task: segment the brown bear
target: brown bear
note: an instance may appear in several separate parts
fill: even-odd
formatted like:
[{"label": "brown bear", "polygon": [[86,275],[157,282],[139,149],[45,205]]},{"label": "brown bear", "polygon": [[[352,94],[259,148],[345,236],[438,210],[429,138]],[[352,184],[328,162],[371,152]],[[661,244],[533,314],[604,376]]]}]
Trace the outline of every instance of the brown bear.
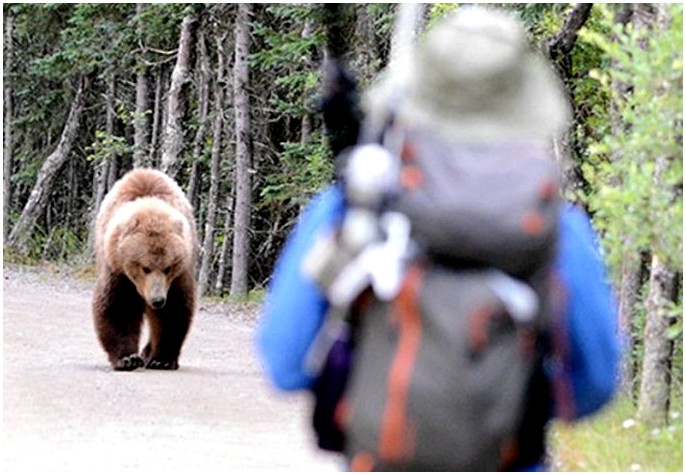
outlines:
[{"label": "brown bear", "polygon": [[[159,171],[141,168],[130,171],[117,182],[103,200],[94,229],[96,262],[98,278],[92,301],[92,307],[96,332],[114,370],[129,371],[141,367],[174,370],[178,368],[178,358],[196,309],[196,287],[195,274],[197,237],[192,208],[178,184],[167,175]],[[144,315],[148,321],[149,341],[139,355],[139,343]]]}]

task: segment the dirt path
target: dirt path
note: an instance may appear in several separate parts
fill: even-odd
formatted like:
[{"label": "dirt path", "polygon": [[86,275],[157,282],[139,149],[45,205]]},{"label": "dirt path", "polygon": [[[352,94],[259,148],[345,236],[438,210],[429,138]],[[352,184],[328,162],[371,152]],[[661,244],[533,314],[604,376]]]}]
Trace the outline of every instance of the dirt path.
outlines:
[{"label": "dirt path", "polygon": [[286,396],[274,392],[264,380],[253,348],[255,307],[220,304],[203,301],[180,359],[181,368],[175,372],[141,370],[131,373],[114,373],[110,368],[94,334],[90,313],[91,282],[70,276],[66,271],[56,273],[11,267],[3,270],[3,474],[28,473],[109,473],[117,471],[128,473],[217,473],[240,469],[310,469],[333,471],[341,468],[339,460],[315,450],[309,429],[309,401],[306,395]]}]

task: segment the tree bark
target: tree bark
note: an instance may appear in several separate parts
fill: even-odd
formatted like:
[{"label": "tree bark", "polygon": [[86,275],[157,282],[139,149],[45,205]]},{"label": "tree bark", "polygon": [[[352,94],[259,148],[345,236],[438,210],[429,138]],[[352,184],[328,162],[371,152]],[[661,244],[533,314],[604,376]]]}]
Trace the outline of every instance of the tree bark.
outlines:
[{"label": "tree bark", "polygon": [[5,19],[5,47],[3,60],[4,72],[5,76],[4,83],[4,106],[3,157],[3,242],[7,242],[9,234],[9,218],[11,207],[11,182],[13,158],[12,129],[11,125],[13,114],[12,98],[13,94],[12,89],[12,81],[10,78],[14,48],[13,43],[13,17],[10,9],[7,9]]},{"label": "tree bark", "polygon": [[[574,90],[572,52],[578,37],[578,31],[583,27],[590,16],[593,4],[583,3],[577,3],[566,18],[562,27],[547,43],[547,53],[567,91],[570,103],[575,104],[575,94]],[[574,142],[573,137],[568,133],[563,136],[554,137],[554,144],[555,154],[562,173],[562,186],[565,191],[573,192],[585,189],[587,185],[580,167],[572,158],[579,155],[577,149],[580,145]],[[575,121],[580,120],[578,111],[574,110]]]},{"label": "tree bark", "polygon": [[163,70],[164,66],[160,66],[156,76],[155,89],[155,95],[153,108],[152,127],[150,138],[150,145],[148,163],[154,166],[157,162],[156,158],[157,154],[159,132],[160,122],[162,95]]},{"label": "tree bark", "polygon": [[[622,265],[622,271],[618,305],[619,325],[619,332],[627,348],[634,348],[636,343],[636,311],[639,301],[639,295],[643,280],[643,263],[636,257],[627,256]],[[624,354],[620,370],[621,389],[623,394],[630,396],[635,395],[635,387],[637,372],[637,366],[635,356],[629,351]]]},{"label": "tree bark", "polygon": [[[636,333],[641,331],[637,324],[639,294],[645,278],[644,265],[640,255],[627,255],[623,260],[621,268],[621,284],[618,303],[619,325],[620,335],[624,340],[627,348],[634,348],[639,340]],[[624,355],[621,367],[621,388],[623,393],[634,398],[638,395],[638,379],[640,363],[633,351],[627,351]],[[618,136],[626,133],[627,125],[622,119],[617,107],[616,101],[611,101],[609,110],[611,133]],[[615,12],[613,23],[624,26],[630,22],[635,8],[632,4],[624,4]],[[619,97],[624,97],[631,92],[629,85],[613,77],[611,85],[613,92]],[[610,160],[613,162],[619,162],[624,158],[621,153],[611,153]],[[624,238],[624,245],[629,249],[633,248],[629,238]],[[621,184],[616,178],[611,184],[620,188]],[[611,64],[616,67],[614,59]]]},{"label": "tree bark", "polygon": [[[197,81],[198,85],[199,114],[198,125],[193,144],[193,158],[186,196],[195,209],[197,203],[197,192],[201,163],[201,158],[207,129],[209,102],[209,90],[211,78],[210,63],[206,45],[205,33],[201,30],[198,35],[199,69]],[[223,63],[224,59],[221,52],[218,47],[219,61]],[[219,88],[217,90],[219,94]]]},{"label": "tree bark", "polygon": [[233,199],[231,195],[229,195],[227,201],[227,209],[225,222],[223,231],[224,233],[224,238],[219,252],[217,268],[218,267],[215,283],[215,294],[221,295],[224,287],[224,281],[230,248],[231,239],[229,239],[231,232],[231,226],[232,222],[231,218],[233,206]]},{"label": "tree bark", "polygon": [[139,71],[136,75],[136,106],[134,122],[134,141],[133,164],[134,168],[143,167],[147,164],[149,141],[150,132],[148,115],[149,111],[149,88],[147,75],[145,71]]},{"label": "tree bark", "polygon": [[232,266],[230,295],[234,297],[241,297],[247,295],[247,281],[251,196],[251,160],[249,143],[250,139],[250,114],[248,93],[249,71],[247,61],[250,45],[249,28],[248,24],[251,13],[251,4],[240,3],[238,7],[238,11],[235,23],[235,52],[233,84],[236,134],[236,164],[234,224]]},{"label": "tree bark", "polygon": [[185,114],[187,87],[189,83],[195,29],[197,22],[195,16],[190,15],[183,18],[176,63],[172,74],[167,105],[167,114],[162,145],[161,170],[174,178],[180,168],[183,149],[184,137],[183,118]]},{"label": "tree bark", "polygon": [[[312,132],[312,121],[311,116],[307,108],[307,100],[306,96],[304,100],[303,115],[301,121],[301,135],[300,142],[304,145],[310,143]],[[312,37],[313,29],[312,20],[308,19],[305,23],[301,34],[301,38],[308,39]],[[312,60],[309,54],[303,57],[304,66],[309,69],[313,69],[312,64]]]},{"label": "tree bark", "polygon": [[[354,35],[356,41],[349,44],[343,41],[340,41],[350,48],[339,47],[339,52],[333,56],[342,58],[344,53],[352,49],[352,54],[350,54],[351,68],[359,70],[357,73],[360,84],[373,80],[377,73],[382,59],[377,42],[377,29],[375,26],[376,22],[370,11],[359,4],[354,5],[355,12]],[[370,67],[370,65],[375,65],[375,67]],[[342,35],[344,39],[346,35]]]},{"label": "tree bark", "polygon": [[[116,113],[115,106],[116,78],[113,72],[108,79],[107,103],[106,118],[106,135],[110,144],[114,144]],[[118,156],[111,149],[106,158],[107,164],[107,190],[112,188],[118,176]]]},{"label": "tree bark", "polygon": [[[136,101],[134,121],[134,140],[133,163],[134,168],[142,167],[146,165],[148,153],[150,131],[149,124],[149,83],[147,73],[147,67],[142,57],[145,52],[141,51],[141,56],[138,60],[136,76]],[[139,17],[143,11],[144,5],[140,3],[136,5],[136,13]],[[141,30],[140,20],[137,24],[139,42],[143,36]]]},{"label": "tree bark", "polygon": [[9,245],[22,253],[27,253],[29,241],[39,217],[43,215],[59,171],[69,158],[71,149],[80,125],[84,106],[84,97],[89,85],[89,79],[81,77],[71,106],[69,114],[56,149],[47,157],[40,170],[35,184],[18,221],[14,227],[9,237]]},{"label": "tree bark", "polygon": [[562,78],[568,81],[571,79],[571,58],[569,57],[576,43],[578,31],[582,28],[590,16],[591,10],[594,4],[588,3],[577,3],[567,17],[561,29],[548,43],[549,54],[554,63],[561,71]]},{"label": "tree bark", "polygon": [[[116,170],[114,162],[115,157],[108,154],[104,159],[94,164],[93,173],[93,198],[89,220],[90,225],[89,229],[93,230],[95,224],[100,206],[108,189],[112,188],[113,182],[113,178],[111,169],[114,168],[114,173],[116,176]],[[114,75],[108,76],[105,111],[106,121],[105,130],[106,138],[110,143],[113,138],[115,116],[114,105],[114,95],[115,91],[114,80]],[[94,236],[92,232],[88,234],[87,249],[87,255],[92,255],[94,242]]]},{"label": "tree bark", "polygon": [[654,255],[652,259],[648,297],[646,301],[646,324],[644,332],[644,351],[638,405],[638,416],[643,422],[659,425],[666,424],[670,397],[670,365],[672,344],[667,335],[667,331],[672,321],[668,311],[673,298],[675,275],[660,258]]},{"label": "tree bark", "polygon": [[214,245],[217,204],[219,195],[220,169],[220,161],[222,146],[223,118],[223,102],[225,67],[225,54],[223,46],[224,36],[217,39],[218,62],[216,79],[215,94],[213,132],[213,139],[210,168],[210,188],[207,203],[207,211],[204,236],[201,251],[201,261],[198,279],[198,286],[200,295],[204,295],[208,291],[210,271],[214,255]]}]

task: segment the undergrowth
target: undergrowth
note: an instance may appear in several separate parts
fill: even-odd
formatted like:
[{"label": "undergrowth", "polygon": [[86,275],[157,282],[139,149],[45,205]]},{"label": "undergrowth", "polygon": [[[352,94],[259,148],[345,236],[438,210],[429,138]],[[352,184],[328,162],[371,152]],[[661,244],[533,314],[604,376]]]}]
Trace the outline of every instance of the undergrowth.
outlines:
[{"label": "undergrowth", "polygon": [[668,424],[660,428],[656,428],[640,423],[635,417],[635,408],[628,399],[618,399],[606,409],[596,416],[573,425],[555,422],[551,431],[551,442],[554,462],[551,468],[556,471],[625,472],[683,472],[683,402],[680,398],[677,406],[670,411]]}]

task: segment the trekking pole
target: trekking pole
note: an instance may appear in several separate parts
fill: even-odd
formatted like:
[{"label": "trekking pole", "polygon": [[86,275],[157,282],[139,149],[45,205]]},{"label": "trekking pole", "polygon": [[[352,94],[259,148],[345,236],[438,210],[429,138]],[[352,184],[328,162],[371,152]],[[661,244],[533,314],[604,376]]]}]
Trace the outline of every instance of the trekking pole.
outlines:
[{"label": "trekking pole", "polygon": [[418,27],[423,16],[424,5],[416,3],[402,3],[397,6],[396,15],[391,38],[391,47],[389,63],[383,81],[387,81],[387,87],[390,93],[386,99],[385,112],[378,117],[369,118],[366,122],[361,143],[375,142],[379,143],[386,142],[386,146],[393,152],[397,151],[395,145],[396,140],[389,140],[385,136],[393,121],[394,110],[398,103],[402,100],[405,87],[405,81],[414,51],[413,47],[416,39]]},{"label": "trekking pole", "polygon": [[424,5],[419,3],[400,3],[397,8],[398,8],[391,41],[391,54],[389,63],[389,67],[391,80],[395,80],[401,76],[403,64],[412,55],[412,47],[415,40],[417,27],[423,14]]},{"label": "trekking pole", "polygon": [[357,88],[357,84],[353,76],[348,72],[344,62],[344,57],[348,47],[346,36],[342,23],[342,19],[345,14],[345,5],[338,3],[325,3],[322,9],[322,19],[325,32],[326,42],[325,59],[323,77],[323,92],[320,108],[329,140],[329,144],[334,156],[338,156],[343,150],[357,144],[362,121]]}]

